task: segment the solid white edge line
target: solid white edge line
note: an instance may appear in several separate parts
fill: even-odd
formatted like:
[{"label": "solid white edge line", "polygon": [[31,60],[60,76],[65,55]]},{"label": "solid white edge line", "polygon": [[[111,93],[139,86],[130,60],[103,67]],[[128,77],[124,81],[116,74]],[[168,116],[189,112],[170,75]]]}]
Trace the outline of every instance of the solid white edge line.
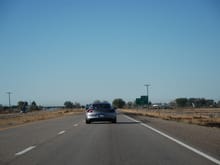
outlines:
[{"label": "solid white edge line", "polygon": [[59,135],[63,134],[67,131],[63,130],[65,131],[61,131],[57,134]]},{"label": "solid white edge line", "polygon": [[126,118],[135,122],[140,123],[140,125],[141,125],[161,135],[169,139],[182,146],[192,151],[205,158],[215,163],[220,165],[220,160],[217,159],[213,157],[206,154],[205,153],[198,150],[180,141],[162,132],[144,123],[134,119],[126,115],[124,115]]},{"label": "solid white edge line", "polygon": [[19,152],[15,153],[15,156],[18,156],[24,154],[29,151],[35,148],[37,146],[31,146]]}]

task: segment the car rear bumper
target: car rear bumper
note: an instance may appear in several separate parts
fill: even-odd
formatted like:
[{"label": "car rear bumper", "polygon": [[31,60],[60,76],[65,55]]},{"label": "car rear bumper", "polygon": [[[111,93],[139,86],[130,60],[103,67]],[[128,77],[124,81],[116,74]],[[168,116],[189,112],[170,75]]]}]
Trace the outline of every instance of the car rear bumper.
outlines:
[{"label": "car rear bumper", "polygon": [[116,114],[95,114],[90,113],[86,114],[86,120],[93,121],[111,121],[116,120]]}]

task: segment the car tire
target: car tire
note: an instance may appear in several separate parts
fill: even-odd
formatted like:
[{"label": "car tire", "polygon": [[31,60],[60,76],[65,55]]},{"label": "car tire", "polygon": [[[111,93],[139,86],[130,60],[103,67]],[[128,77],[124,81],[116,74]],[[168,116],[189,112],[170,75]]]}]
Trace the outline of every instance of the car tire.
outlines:
[{"label": "car tire", "polygon": [[114,119],[113,118],[112,123],[117,123],[117,121],[118,120]]},{"label": "car tire", "polygon": [[86,120],[86,124],[90,124],[90,120]]}]

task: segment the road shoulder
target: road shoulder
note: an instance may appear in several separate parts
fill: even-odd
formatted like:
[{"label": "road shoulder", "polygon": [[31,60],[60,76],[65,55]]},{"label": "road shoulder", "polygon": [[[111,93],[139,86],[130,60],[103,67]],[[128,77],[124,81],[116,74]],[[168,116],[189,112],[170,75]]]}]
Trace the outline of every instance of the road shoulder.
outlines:
[{"label": "road shoulder", "polygon": [[169,121],[157,118],[153,118],[145,116],[133,115],[128,115],[159,130],[165,133],[182,141],[187,144],[192,146],[218,159],[220,159],[220,129],[215,127],[207,127],[196,125],[179,122],[173,121]]}]

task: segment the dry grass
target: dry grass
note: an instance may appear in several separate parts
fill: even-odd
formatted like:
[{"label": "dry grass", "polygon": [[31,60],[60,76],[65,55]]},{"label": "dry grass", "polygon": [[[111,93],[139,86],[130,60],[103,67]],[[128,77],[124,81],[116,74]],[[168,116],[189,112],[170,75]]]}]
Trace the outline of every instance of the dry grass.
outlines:
[{"label": "dry grass", "polygon": [[211,109],[207,108],[208,109],[183,109],[163,110],[146,110],[128,109],[124,109],[121,111],[127,114],[136,115],[138,115],[152,117],[159,118],[167,120],[171,120],[175,121],[188,123],[192,124],[196,124],[206,126],[211,126],[220,127],[220,108]]},{"label": "dry grass", "polygon": [[70,115],[74,115],[78,114],[83,113],[83,110],[79,109],[61,109],[63,110],[49,111],[49,112],[47,111],[31,112],[23,114],[23,113],[12,114],[8,115],[1,115],[0,118],[0,129],[4,129],[9,127],[13,127],[19,125],[36,121],[49,119],[61,117]]}]

